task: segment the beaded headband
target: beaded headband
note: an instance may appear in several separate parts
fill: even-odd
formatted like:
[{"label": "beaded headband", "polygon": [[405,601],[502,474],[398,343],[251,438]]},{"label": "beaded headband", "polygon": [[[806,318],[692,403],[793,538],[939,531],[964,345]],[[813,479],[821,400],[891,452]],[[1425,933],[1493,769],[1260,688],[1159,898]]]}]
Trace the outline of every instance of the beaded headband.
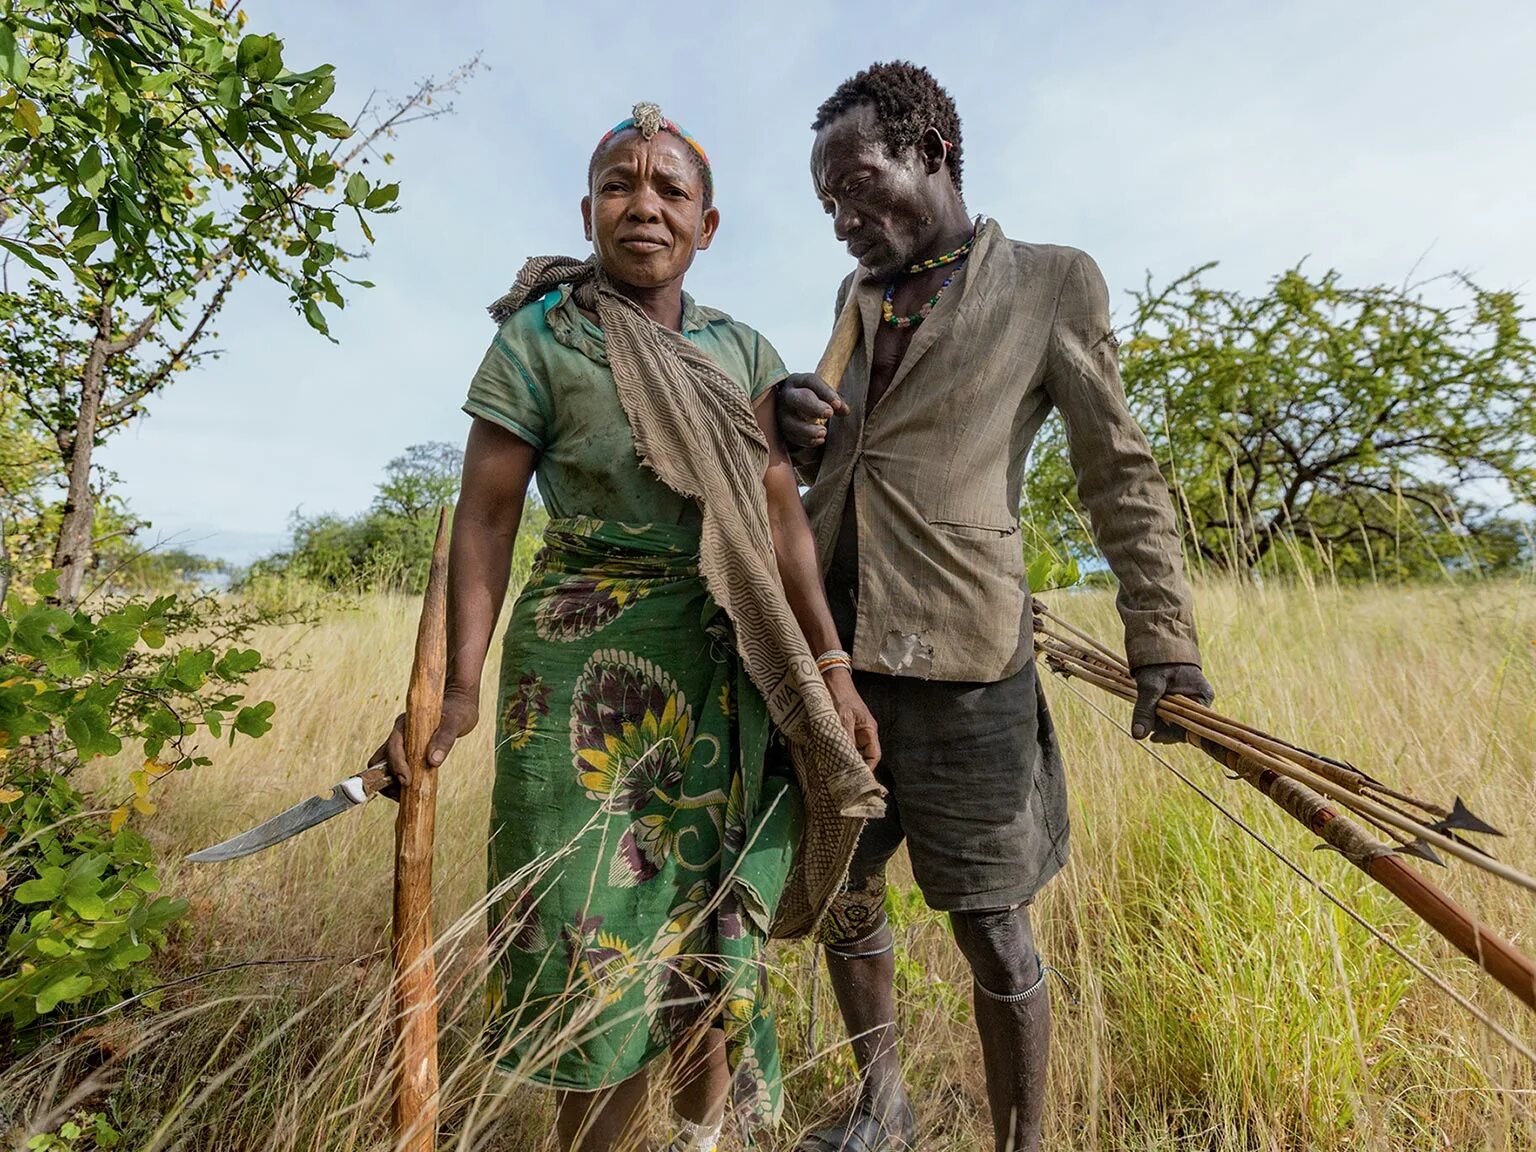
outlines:
[{"label": "beaded headband", "polygon": [[631,116],[618,124],[602,137],[597,146],[600,151],[610,140],[622,131],[633,129],[639,132],[645,140],[649,140],[662,131],[668,131],[679,137],[695,151],[702,161],[712,180],[712,172],[709,159],[703,147],[690,133],[675,122],[663,116],[658,105],[651,102],[642,102],[634,105]]}]

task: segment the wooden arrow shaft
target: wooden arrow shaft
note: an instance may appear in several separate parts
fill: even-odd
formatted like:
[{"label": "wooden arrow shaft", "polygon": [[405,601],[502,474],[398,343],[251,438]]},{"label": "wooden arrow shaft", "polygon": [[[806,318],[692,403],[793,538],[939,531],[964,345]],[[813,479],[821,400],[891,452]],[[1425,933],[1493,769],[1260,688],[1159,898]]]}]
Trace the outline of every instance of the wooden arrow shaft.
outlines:
[{"label": "wooden arrow shaft", "polygon": [[1250,757],[1199,736],[1187,734],[1188,741],[1222,764],[1328,843],[1393,894],[1440,935],[1532,1009],[1536,1011],[1536,963],[1481,923],[1476,917],[1347,816],[1303,784],[1261,766]]},{"label": "wooden arrow shaft", "polygon": [[394,1019],[396,1028],[392,1115],[398,1152],[432,1152],[436,1145],[438,1105],[437,1012],[431,896],[437,772],[426,764],[427,746],[440,720],[446,670],[446,603],[449,512],[444,507],[440,515],[406,700],[405,746],[412,773],[411,785],[402,788],[397,816],[392,946]]}]

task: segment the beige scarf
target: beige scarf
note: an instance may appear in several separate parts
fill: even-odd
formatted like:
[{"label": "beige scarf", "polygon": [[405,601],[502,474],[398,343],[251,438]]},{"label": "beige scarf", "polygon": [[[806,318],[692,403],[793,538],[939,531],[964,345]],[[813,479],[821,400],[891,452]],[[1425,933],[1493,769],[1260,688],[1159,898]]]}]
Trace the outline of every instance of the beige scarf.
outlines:
[{"label": "beige scarf", "polygon": [[812,933],[843,881],[864,819],[883,813],[883,793],[842,724],[786,598],[775,562],[764,485],[769,452],[746,394],[712,360],[681,335],[657,324],[617,291],[594,260],[540,256],[525,263],[512,289],[489,308],[497,323],[562,284],[572,284],[576,303],[598,315],[618,396],[629,420],[639,457],[669,488],[699,503],[702,514],[700,571],[706,588],[731,619],[746,672],[765,698],[771,717],[789,742],[795,774],[805,800],[806,830],[773,925],[773,936],[787,938]]}]

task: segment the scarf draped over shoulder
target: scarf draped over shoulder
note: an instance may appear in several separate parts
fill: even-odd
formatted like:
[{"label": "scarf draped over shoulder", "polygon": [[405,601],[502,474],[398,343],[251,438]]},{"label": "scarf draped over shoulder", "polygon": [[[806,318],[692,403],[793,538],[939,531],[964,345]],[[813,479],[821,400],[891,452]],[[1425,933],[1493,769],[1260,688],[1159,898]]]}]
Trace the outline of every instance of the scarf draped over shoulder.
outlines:
[{"label": "scarf draped over shoulder", "polygon": [[747,395],[711,359],[680,334],[655,323],[616,289],[595,260],[554,256],[529,259],[510,291],[488,309],[497,324],[561,285],[571,284],[576,304],[598,316],[619,400],[630,422],[639,457],[668,487],[699,504],[702,517],[700,573],[710,594],[731,619],[748,676],[763,695],[772,718],[789,743],[795,775],[805,800],[806,830],[773,925],[773,935],[784,939],[812,933],[843,881],[864,819],[883,813],[883,792],[842,724],[784,592],[776,565],[763,480],[770,454]]}]

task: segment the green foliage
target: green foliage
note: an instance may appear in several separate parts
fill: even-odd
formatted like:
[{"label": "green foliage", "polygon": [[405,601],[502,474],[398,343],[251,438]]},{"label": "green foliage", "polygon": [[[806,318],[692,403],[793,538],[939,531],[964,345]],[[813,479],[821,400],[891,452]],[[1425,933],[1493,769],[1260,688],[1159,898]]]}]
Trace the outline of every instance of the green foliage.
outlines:
[{"label": "green foliage", "polygon": [[[272,702],[247,703],[237,689],[264,664],[258,652],[242,645],[257,619],[204,598],[185,601],[175,596],[122,603],[98,615],[62,609],[46,601],[56,582],[52,574],[36,583],[34,603],[12,594],[0,615],[0,933],[4,939],[4,966],[0,970],[0,1039],[67,1005],[81,1009],[145,991],[149,979],[144,963],[164,943],[167,926],[185,911],[184,903],[161,896],[148,843],[127,825],[133,815],[150,816],[157,810],[151,790],[169,771],[211,763],[192,745],[195,735],[259,737],[271,727]],[[117,756],[131,746],[142,750],[142,766],[128,774],[133,795],[109,810],[100,809],[70,781],[75,767],[98,756]]]},{"label": "green foliage", "polygon": [[[1434,304],[1418,290],[1386,286],[1348,287],[1334,271],[1314,280],[1297,267],[1276,278],[1257,298],[1205,285],[1206,264],[1160,289],[1139,291],[1120,355],[1127,397],[1151,444],[1179,514],[1188,553],[1202,564],[1233,573],[1328,571],[1345,578],[1417,577],[1450,569],[1483,573],[1509,570],[1531,556],[1524,527],[1488,501],[1530,501],[1536,493],[1536,342],[1515,294],[1485,290],[1462,276],[1448,282],[1459,302]],[[1068,463],[1063,429],[1054,421],[1044,431],[1029,474],[1025,520],[1060,551],[1082,556],[1092,552]]]},{"label": "green foliage", "polygon": [[[293,518],[291,548],[253,564],[242,587],[257,592],[270,582],[289,579],[347,593],[378,591],[420,594],[425,587],[436,530],[438,508],[457,498],[463,455],[458,447],[440,441],[411,446],[390,462],[369,510],[351,518],[330,514]],[[518,588],[528,573],[548,518],[541,504],[532,499],[526,504],[513,558],[512,587]]]},{"label": "green foliage", "polygon": [[145,594],[171,590],[189,590],[208,584],[231,571],[225,562],[175,547],[136,550],[115,563],[110,555],[104,556],[102,565],[111,569],[107,584],[114,590]]},{"label": "green foliage", "polygon": [[91,292],[139,297],[151,305],[175,310],[212,265],[242,261],[285,286],[312,326],[325,331],[323,305],[341,306],[336,228],[343,215],[368,228],[367,216],[392,210],[399,189],[350,171],[340,192],[333,143],[354,134],[349,123],[328,109],[336,85],[331,65],[296,72],[286,66],[278,37],[244,32],[245,16],[217,3],[201,6],[181,0],[139,6],[86,0],[3,0],[0,5],[0,76],[9,82],[0,119],[0,152],[10,157],[6,207],[19,226],[0,245],[49,279],[65,272]]},{"label": "green foliage", "polygon": [[84,1152],[89,1149],[112,1149],[120,1146],[123,1137],[103,1113],[81,1109],[76,1111],[72,1118],[63,1122],[54,1132],[38,1134],[32,1137],[25,1146],[28,1152]]},{"label": "green foliage", "polygon": [[245,31],[246,15],[221,1],[160,0],[139,6],[107,0],[0,0],[0,259],[15,266],[0,297],[0,381],[49,449],[49,471],[68,491],[53,520],[49,564],[61,570],[60,600],[74,604],[84,593],[84,573],[95,558],[94,516],[105,482],[93,475],[92,454],[102,440],[142,415],[147,399],[211,354],[205,345],[234,285],[250,274],[281,287],[309,326],[328,336],[328,315],[345,305],[345,288],[368,286],[341,271],[351,252],[373,239],[372,222],[395,209],[399,188],[366,175],[373,144],[403,121],[441,114],[431,101],[467,77],[473,62],[441,86],[430,80],[361,132],[331,108],[336,82],[330,64],[293,71],[276,36]]},{"label": "green foliage", "polygon": [[375,511],[393,517],[414,520],[430,517],[434,522],[438,508],[456,501],[459,490],[464,455],[462,449],[448,442],[434,441],[407,447],[403,454],[392,459],[386,467],[384,480],[378,485],[373,506]]}]

